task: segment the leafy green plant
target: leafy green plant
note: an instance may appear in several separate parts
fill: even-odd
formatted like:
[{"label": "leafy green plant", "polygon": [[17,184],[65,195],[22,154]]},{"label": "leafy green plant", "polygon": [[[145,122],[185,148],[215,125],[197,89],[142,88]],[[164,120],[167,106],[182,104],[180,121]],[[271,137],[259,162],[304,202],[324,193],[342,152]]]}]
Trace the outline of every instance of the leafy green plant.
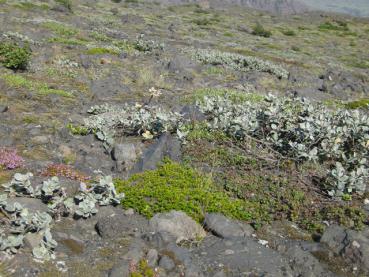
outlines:
[{"label": "leafy green plant", "polygon": [[95,47],[97,48],[92,48],[87,50],[86,53],[86,54],[91,55],[99,55],[108,54],[115,55],[119,55],[119,51],[115,50],[115,49],[99,47]]},{"label": "leafy green plant", "polygon": [[22,70],[26,69],[30,61],[31,57],[31,51],[29,47],[27,46],[21,47],[11,42],[0,42],[0,61],[5,67],[16,70]]},{"label": "leafy green plant", "polygon": [[258,23],[253,27],[252,34],[254,35],[263,37],[267,38],[272,36],[272,32],[268,30],[267,30],[259,23]]},{"label": "leafy green plant", "polygon": [[287,36],[296,36],[296,32],[292,30],[288,30],[290,29],[286,30],[283,30],[282,33]]},{"label": "leafy green plant", "polygon": [[187,166],[181,165],[172,161],[166,160],[157,170],[149,171],[135,175],[127,180],[116,180],[115,183],[118,191],[124,191],[126,196],[122,201],[122,205],[127,208],[133,208],[142,214],[148,217],[152,217],[155,213],[176,210],[180,210],[185,212],[196,220],[201,222],[205,212],[219,212],[234,218],[246,220],[250,220],[250,215],[244,201],[238,199],[234,199],[218,189],[214,184],[210,178]]},{"label": "leafy green plant", "polygon": [[346,103],[343,105],[348,109],[362,109],[369,108],[369,99],[363,99],[359,100]]},{"label": "leafy green plant", "polygon": [[79,135],[84,136],[88,134],[89,132],[89,131],[86,127],[82,126],[78,126],[71,124],[73,123],[68,123],[66,127],[68,128],[73,135]]},{"label": "leafy green plant", "polygon": [[339,21],[333,22],[328,21],[324,23],[323,23],[318,26],[318,29],[322,31],[349,31],[349,30],[348,26],[346,22]]},{"label": "leafy green plant", "polygon": [[72,0],[55,0],[55,2],[60,4],[66,8],[71,12],[72,10]]},{"label": "leafy green plant", "polygon": [[40,95],[48,95],[52,94],[57,95],[68,98],[73,98],[74,96],[71,92],[59,89],[50,88],[48,84],[40,82],[32,81],[23,77],[19,75],[13,74],[9,74],[7,75],[3,75],[2,77],[5,81],[6,84],[11,87],[18,88],[22,88],[31,90],[35,91]]}]

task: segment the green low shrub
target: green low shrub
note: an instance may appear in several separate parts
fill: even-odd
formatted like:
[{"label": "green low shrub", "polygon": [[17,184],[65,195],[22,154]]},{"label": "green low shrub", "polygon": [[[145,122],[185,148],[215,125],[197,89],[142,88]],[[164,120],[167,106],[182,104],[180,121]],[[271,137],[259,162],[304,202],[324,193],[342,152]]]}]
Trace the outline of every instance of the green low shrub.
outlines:
[{"label": "green low shrub", "polygon": [[1,42],[0,45],[0,62],[6,67],[14,70],[25,69],[26,69],[29,63],[31,56],[31,51],[29,47],[27,46],[21,47],[11,42]]},{"label": "green low shrub", "polygon": [[233,218],[245,220],[250,220],[251,216],[245,202],[239,199],[234,199],[222,191],[218,189],[210,178],[189,167],[167,160],[157,168],[159,169],[136,174],[127,180],[115,180],[115,186],[119,192],[124,192],[126,196],[121,202],[124,208],[132,208],[149,218],[153,216],[155,213],[166,212],[173,210],[178,210],[183,211],[199,222],[202,222],[205,212],[218,212]]},{"label": "green low shrub", "polygon": [[267,38],[272,36],[272,32],[268,30],[267,30],[259,23],[257,24],[253,27],[253,29],[252,34],[255,35],[263,37],[266,37]]},{"label": "green low shrub", "polygon": [[55,0],[55,2],[60,4],[66,8],[70,11],[72,11],[72,1],[70,0]]}]

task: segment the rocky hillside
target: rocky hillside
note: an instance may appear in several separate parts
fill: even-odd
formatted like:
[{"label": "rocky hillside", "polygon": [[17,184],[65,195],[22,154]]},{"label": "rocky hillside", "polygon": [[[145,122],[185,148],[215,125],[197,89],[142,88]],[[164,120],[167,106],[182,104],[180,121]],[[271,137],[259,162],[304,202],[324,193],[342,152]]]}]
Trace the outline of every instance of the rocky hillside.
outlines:
[{"label": "rocky hillside", "polygon": [[278,15],[238,5],[208,5],[210,1],[172,5],[160,1],[52,0],[32,1],[0,0],[0,276],[219,276],[369,276],[369,114],[369,53],[364,46],[369,44],[369,20],[334,14],[306,13],[295,15]]},{"label": "rocky hillside", "polygon": [[308,6],[304,5],[303,3],[296,0],[221,0],[211,0],[213,1],[205,0],[162,0],[158,1],[152,1],[158,3],[174,5],[182,4],[198,4],[203,6],[221,8],[233,6],[238,6],[265,11],[273,13],[282,14],[293,14],[300,13],[308,11]]}]

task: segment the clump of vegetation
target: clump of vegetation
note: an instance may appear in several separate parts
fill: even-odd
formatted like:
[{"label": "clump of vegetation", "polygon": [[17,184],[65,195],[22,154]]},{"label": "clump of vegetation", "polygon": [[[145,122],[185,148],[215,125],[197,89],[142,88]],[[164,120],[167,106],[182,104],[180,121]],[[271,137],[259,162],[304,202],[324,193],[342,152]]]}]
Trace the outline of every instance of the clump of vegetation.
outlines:
[{"label": "clump of vegetation", "polygon": [[47,205],[51,214],[56,218],[71,214],[77,217],[87,218],[97,213],[97,206],[118,205],[125,194],[117,194],[111,176],[100,177],[99,182],[86,185],[81,182],[80,191],[72,197],[67,197],[67,193],[60,183],[58,177],[53,177],[35,188],[31,183],[32,173],[22,174],[16,173],[11,181],[3,185],[6,194],[0,194],[0,211],[9,219],[0,228],[1,233],[0,240],[0,251],[5,251],[9,254],[16,254],[19,248],[23,246],[23,240],[28,233],[37,233],[43,237],[38,245],[32,249],[32,253],[35,258],[39,260],[45,261],[56,258],[52,250],[56,248],[57,243],[52,237],[50,229],[53,219],[49,213],[36,211],[35,213],[31,213],[19,203],[14,201],[8,202],[9,198],[18,197],[16,196],[38,198]]},{"label": "clump of vegetation", "polygon": [[84,136],[88,134],[89,132],[89,131],[86,127],[82,126],[76,126],[70,123],[71,124],[67,124],[66,128],[67,127],[70,131],[73,135],[79,135]]},{"label": "clump of vegetation", "polygon": [[296,32],[292,30],[288,29],[289,30],[283,30],[282,33],[287,36],[296,36]]},{"label": "clump of vegetation", "polygon": [[3,75],[2,77],[5,81],[8,86],[16,88],[20,88],[27,89],[35,91],[40,95],[48,95],[52,94],[57,95],[68,98],[71,98],[75,96],[70,92],[64,90],[58,89],[50,88],[48,84],[29,80],[19,75]]},{"label": "clump of vegetation", "polygon": [[66,8],[71,12],[72,12],[72,0],[55,0],[56,3],[58,3]]},{"label": "clump of vegetation", "polygon": [[91,179],[90,178],[90,177],[83,174],[70,166],[63,164],[50,164],[42,171],[41,175],[44,176],[48,176],[50,177],[55,176],[64,177],[72,180],[76,180],[81,182],[85,182]]},{"label": "clump of vegetation", "polygon": [[237,54],[230,53],[213,50],[201,49],[195,50],[189,50],[193,58],[207,64],[216,65],[222,65],[238,71],[256,71],[267,72],[275,75],[280,78],[288,78],[289,72],[280,66],[267,61],[262,60],[258,58],[250,56],[245,56]]},{"label": "clump of vegetation", "polygon": [[144,138],[149,139],[160,135],[165,132],[176,132],[181,125],[181,121],[182,119],[179,113],[168,111],[157,106],[143,106],[139,104],[135,105],[126,104],[122,107],[116,107],[108,105],[99,105],[90,108],[89,113],[93,115],[86,119],[84,126],[88,129],[90,133],[94,133],[98,139],[104,142],[105,147],[110,147],[114,141],[114,137],[116,133],[122,133],[126,135],[142,135]]},{"label": "clump of vegetation", "polygon": [[258,23],[253,27],[252,34],[258,36],[265,37],[267,38],[272,36],[272,32],[268,30],[267,30],[259,23]]},{"label": "clump of vegetation", "polygon": [[140,35],[139,37],[134,44],[134,49],[135,49],[141,52],[151,52],[155,50],[164,50],[164,46],[165,47],[163,43],[159,43],[152,40],[146,40],[143,35]]},{"label": "clump of vegetation", "polygon": [[[294,222],[310,232],[323,232],[325,228],[323,222],[327,221],[331,224],[340,224],[350,228],[361,229],[366,221],[365,213],[360,208],[352,203],[344,203],[337,201],[328,201],[325,195],[311,193],[311,187],[315,185],[302,180],[299,176],[307,174],[306,168],[298,172],[293,170],[294,166],[290,161],[278,160],[278,156],[273,151],[250,138],[241,141],[235,140],[220,130],[214,129],[202,122],[191,127],[186,139],[186,143],[183,148],[186,161],[198,167],[213,168],[212,176],[218,187],[222,188],[235,198],[242,199],[249,208],[252,224],[256,228],[276,220],[286,219]],[[315,174],[319,171],[315,169]]]},{"label": "clump of vegetation", "polygon": [[91,55],[99,55],[108,54],[115,55],[119,55],[119,51],[118,51],[115,49],[109,48],[97,47],[95,48],[87,49],[86,54]]},{"label": "clump of vegetation", "polygon": [[239,103],[247,101],[258,103],[257,102],[262,102],[265,98],[265,96],[255,93],[252,92],[246,93],[242,91],[231,89],[219,88],[221,89],[209,88],[203,88],[197,90],[190,96],[192,101],[197,102],[195,101],[204,103],[203,102],[207,96],[213,96],[226,97],[235,103]]},{"label": "clump of vegetation", "polygon": [[5,169],[15,169],[23,166],[24,163],[24,159],[20,156],[17,154],[17,150],[16,149],[12,149],[0,147],[0,169],[4,168]]},{"label": "clump of vegetation", "polygon": [[30,61],[31,55],[31,51],[29,47],[27,46],[21,47],[16,44],[12,42],[0,42],[0,62],[6,67],[15,70],[22,70],[26,69]]},{"label": "clump of vegetation", "polygon": [[130,265],[129,270],[130,274],[129,277],[159,277],[158,273],[156,273],[154,269],[149,266],[147,260],[143,259],[142,259],[137,263],[131,262]]},{"label": "clump of vegetation", "polygon": [[126,208],[133,208],[140,213],[148,217],[152,217],[156,213],[165,212],[173,210],[179,210],[183,211],[196,220],[201,222],[206,212],[219,212],[231,217],[248,221],[251,217],[248,208],[242,200],[234,199],[218,189],[210,178],[187,166],[181,165],[172,161],[166,160],[158,169],[137,174],[126,180],[116,180],[115,183],[118,191],[124,191],[126,196],[122,201],[122,205]]},{"label": "clump of vegetation", "polygon": [[349,28],[347,23],[342,21],[336,21],[332,22],[328,21],[324,23],[323,23],[318,26],[318,29],[322,31],[332,31],[349,31]]},{"label": "clump of vegetation", "polygon": [[346,103],[345,104],[344,106],[348,109],[362,109],[369,108],[369,99],[362,99],[360,100],[354,101]]},{"label": "clump of vegetation", "polygon": [[77,34],[78,32],[79,31],[75,29],[64,25],[60,23],[52,21],[48,21],[48,22],[41,23],[43,27],[48,29],[51,30],[57,34],[61,36],[67,37],[71,37]]},{"label": "clump of vegetation", "polygon": [[361,194],[365,192],[369,174],[367,162],[369,158],[369,133],[368,116],[358,111],[350,111],[346,110],[330,111],[325,106],[312,104],[305,99],[268,97],[262,102],[257,104],[246,102],[237,105],[226,97],[205,97],[205,101],[199,103],[200,108],[208,117],[210,128],[221,130],[238,140],[242,140],[248,137],[255,138],[279,153],[282,157],[295,161],[296,165],[308,161],[323,164],[330,164],[332,169],[328,170],[326,180],[328,194],[340,196],[345,193],[350,194],[354,192]]}]

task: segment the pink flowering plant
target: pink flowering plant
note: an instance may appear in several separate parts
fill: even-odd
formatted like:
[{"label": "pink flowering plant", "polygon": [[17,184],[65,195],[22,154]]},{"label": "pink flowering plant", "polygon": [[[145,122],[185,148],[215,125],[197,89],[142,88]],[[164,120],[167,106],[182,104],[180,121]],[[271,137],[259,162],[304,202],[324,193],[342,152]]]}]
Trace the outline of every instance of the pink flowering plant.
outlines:
[{"label": "pink flowering plant", "polygon": [[0,168],[5,169],[9,169],[9,170],[18,168],[23,166],[24,162],[24,159],[20,156],[17,154],[17,150],[16,149],[0,147]]}]

